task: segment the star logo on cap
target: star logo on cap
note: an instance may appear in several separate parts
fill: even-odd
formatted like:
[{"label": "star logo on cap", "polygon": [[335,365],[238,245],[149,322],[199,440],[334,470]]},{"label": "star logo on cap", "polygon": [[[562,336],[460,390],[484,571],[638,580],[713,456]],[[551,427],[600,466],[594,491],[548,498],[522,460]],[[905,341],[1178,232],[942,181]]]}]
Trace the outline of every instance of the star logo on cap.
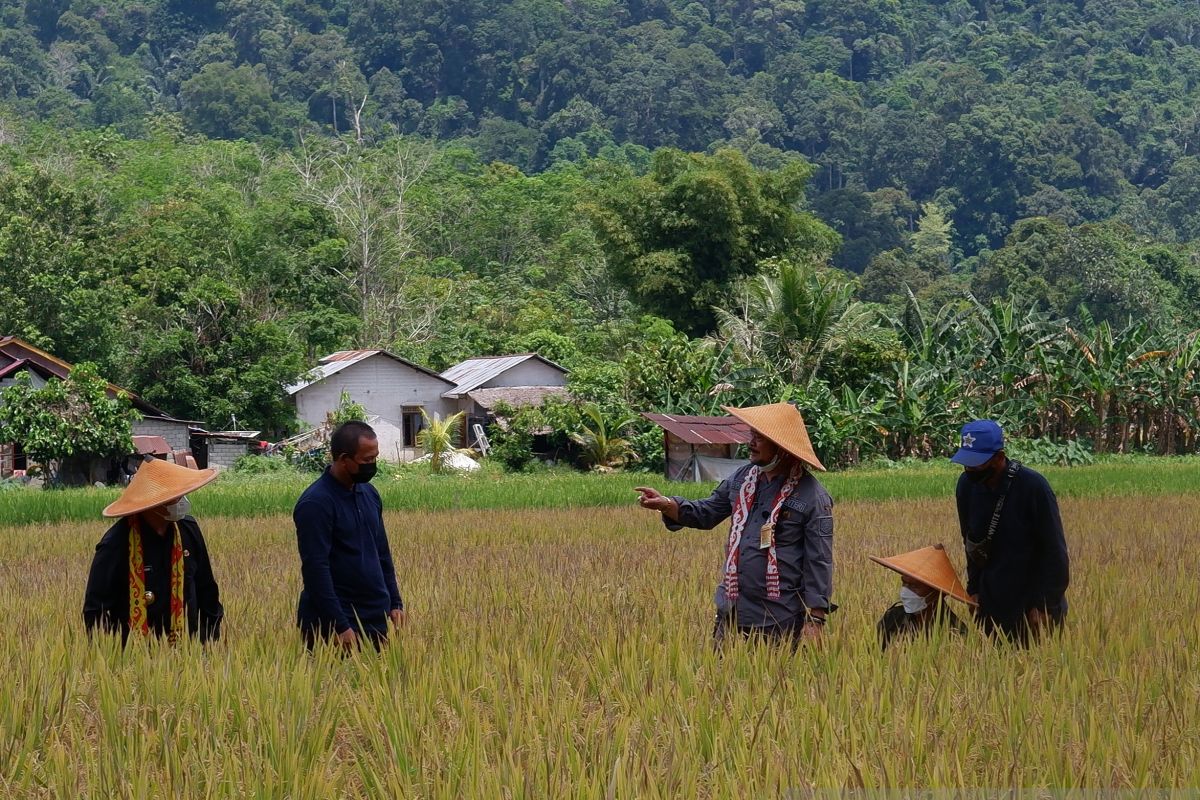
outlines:
[{"label": "star logo on cap", "polygon": [[969,433],[962,436],[962,446],[969,449],[973,448],[973,445],[976,439],[976,437],[972,434]]}]

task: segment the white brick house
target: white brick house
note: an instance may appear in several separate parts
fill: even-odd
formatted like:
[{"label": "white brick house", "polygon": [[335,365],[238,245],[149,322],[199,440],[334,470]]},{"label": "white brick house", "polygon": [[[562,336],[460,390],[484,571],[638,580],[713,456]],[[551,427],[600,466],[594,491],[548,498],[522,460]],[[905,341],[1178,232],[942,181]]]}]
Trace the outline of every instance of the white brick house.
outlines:
[{"label": "white brick house", "polygon": [[422,410],[430,416],[446,417],[456,412],[456,402],[442,396],[456,385],[437,373],[383,350],[354,350],[334,353],[326,357],[298,383],[288,387],[287,391],[295,405],[298,419],[313,429],[324,425],[329,414],[338,408],[343,394],[351,401],[364,407],[380,439],[380,458],[395,462],[409,461],[421,455],[416,437],[422,426]]}]

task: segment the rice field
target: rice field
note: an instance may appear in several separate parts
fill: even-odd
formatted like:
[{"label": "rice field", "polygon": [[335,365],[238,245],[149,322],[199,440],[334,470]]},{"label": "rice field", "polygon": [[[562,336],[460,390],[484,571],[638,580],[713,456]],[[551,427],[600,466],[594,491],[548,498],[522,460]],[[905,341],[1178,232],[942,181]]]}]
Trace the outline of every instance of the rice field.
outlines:
[{"label": "rice field", "polygon": [[305,655],[293,623],[300,571],[289,517],[202,517],[226,609],[222,642],[209,648],[134,645],[123,651],[110,639],[88,642],[79,609],[91,552],[105,525],[98,520],[0,528],[0,604],[7,624],[0,645],[0,798],[546,798],[811,797],[815,788],[976,787],[1176,788],[1200,786],[1200,582],[1196,578],[1200,496],[1168,496],[1064,498],[1062,505],[1073,562],[1070,616],[1063,635],[1026,652],[995,646],[976,634],[912,641],[880,654],[873,625],[899,588],[896,577],[866,559],[943,540],[962,569],[951,498],[840,501],[836,509],[836,612],[822,646],[798,651],[743,642],[717,656],[710,645],[711,601],[725,531],[668,533],[652,514],[631,507],[388,512],[388,524],[411,623],[383,653]]},{"label": "rice field", "polygon": [[[707,495],[714,484],[665,484],[658,475],[642,473],[586,474],[564,469],[531,474],[505,474],[490,470],[468,476],[448,474],[432,475],[409,471],[394,477],[379,476],[374,482],[389,509],[420,511],[452,510],[589,508],[627,505],[635,486],[651,483],[673,494],[691,497]],[[1165,495],[1200,491],[1200,457],[1152,457],[1120,456],[1082,467],[1036,466],[1048,477],[1060,497]],[[945,461],[907,463],[888,469],[859,468],[822,474],[821,480],[839,501],[934,498],[951,497],[959,469]],[[192,499],[198,516],[269,516],[290,514],[296,499],[316,475],[225,475]],[[49,491],[8,488],[0,483],[0,525],[67,521],[90,522],[120,493],[116,488]]]}]

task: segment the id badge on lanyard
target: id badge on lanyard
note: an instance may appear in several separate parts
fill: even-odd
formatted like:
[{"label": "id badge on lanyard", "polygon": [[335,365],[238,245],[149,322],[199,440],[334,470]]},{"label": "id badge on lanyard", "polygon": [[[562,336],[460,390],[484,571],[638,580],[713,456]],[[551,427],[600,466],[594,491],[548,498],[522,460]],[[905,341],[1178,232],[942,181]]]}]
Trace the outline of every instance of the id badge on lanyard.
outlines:
[{"label": "id badge on lanyard", "polygon": [[774,542],[775,526],[774,522],[767,522],[760,528],[760,534],[759,549],[768,549],[773,546]]}]

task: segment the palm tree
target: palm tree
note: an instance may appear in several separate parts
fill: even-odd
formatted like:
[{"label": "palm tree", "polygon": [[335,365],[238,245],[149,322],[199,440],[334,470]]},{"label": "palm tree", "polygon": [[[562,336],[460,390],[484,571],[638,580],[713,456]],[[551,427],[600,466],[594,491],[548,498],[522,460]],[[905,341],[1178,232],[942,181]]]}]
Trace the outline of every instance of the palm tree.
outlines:
[{"label": "palm tree", "polygon": [[742,308],[735,314],[717,308],[721,334],[750,363],[770,364],[790,383],[807,385],[818,377],[822,368],[839,352],[854,342],[881,337],[887,330],[878,325],[874,311],[868,306],[854,299],[855,284],[837,271],[812,264],[780,260],[766,263],[768,270],[743,286]]},{"label": "palm tree", "polygon": [[613,420],[606,420],[598,406],[593,403],[583,405],[582,414],[592,424],[583,421],[579,430],[571,435],[571,439],[581,447],[584,461],[593,469],[608,470],[624,465],[628,460],[636,457],[630,442],[616,434],[633,423],[636,419],[631,416],[623,416]]},{"label": "palm tree", "polygon": [[424,424],[417,437],[418,445],[430,455],[431,472],[441,473],[443,458],[447,452],[460,452],[453,444],[457,439],[459,428],[464,416],[464,412],[459,412],[443,420],[438,414],[431,418],[422,408],[421,412]]}]

